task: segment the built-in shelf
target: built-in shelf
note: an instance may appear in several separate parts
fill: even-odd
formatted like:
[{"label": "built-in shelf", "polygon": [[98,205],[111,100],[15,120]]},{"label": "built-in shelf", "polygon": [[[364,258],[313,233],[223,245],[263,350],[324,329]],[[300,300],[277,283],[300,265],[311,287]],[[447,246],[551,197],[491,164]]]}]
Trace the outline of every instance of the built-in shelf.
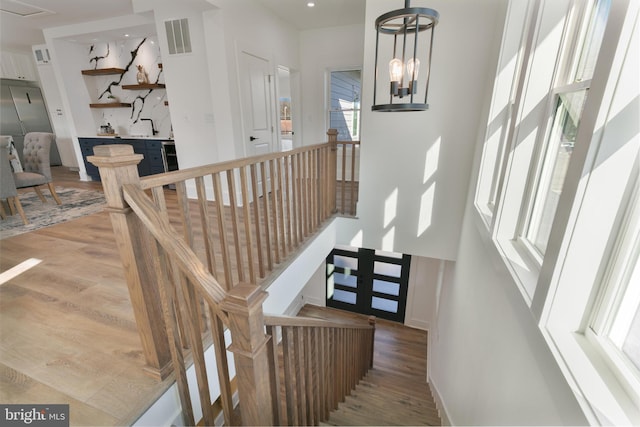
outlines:
[{"label": "built-in shelf", "polygon": [[127,90],[138,90],[159,89],[163,89],[167,86],[164,84],[149,83],[145,84],[125,85],[124,86],[123,84],[122,89]]},{"label": "built-in shelf", "polygon": [[90,104],[91,109],[92,108],[122,108],[131,107],[132,104],[130,103],[114,102],[116,103],[100,103]]},{"label": "built-in shelf", "polygon": [[84,75],[102,75],[121,74],[125,72],[125,70],[120,68],[104,68],[100,69],[95,69],[83,70],[80,72]]}]

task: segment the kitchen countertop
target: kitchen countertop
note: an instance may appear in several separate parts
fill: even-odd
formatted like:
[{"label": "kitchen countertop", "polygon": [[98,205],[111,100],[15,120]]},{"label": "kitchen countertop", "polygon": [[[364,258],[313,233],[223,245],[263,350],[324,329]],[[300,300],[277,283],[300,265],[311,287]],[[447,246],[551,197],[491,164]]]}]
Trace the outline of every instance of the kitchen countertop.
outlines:
[{"label": "kitchen countertop", "polygon": [[117,139],[137,139],[148,140],[171,141],[175,140],[172,138],[166,138],[155,136],[141,136],[119,135],[112,135],[114,136],[106,135],[91,135],[89,136],[79,136],[79,138],[94,138]]}]

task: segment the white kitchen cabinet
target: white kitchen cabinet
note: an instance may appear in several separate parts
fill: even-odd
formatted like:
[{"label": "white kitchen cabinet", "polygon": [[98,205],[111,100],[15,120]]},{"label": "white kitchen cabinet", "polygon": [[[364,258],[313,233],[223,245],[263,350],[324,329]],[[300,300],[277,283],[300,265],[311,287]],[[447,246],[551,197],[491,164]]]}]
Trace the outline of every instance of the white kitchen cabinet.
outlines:
[{"label": "white kitchen cabinet", "polygon": [[30,55],[20,53],[2,52],[0,55],[0,77],[9,79],[13,79],[33,81],[37,80],[35,68],[31,59]]}]

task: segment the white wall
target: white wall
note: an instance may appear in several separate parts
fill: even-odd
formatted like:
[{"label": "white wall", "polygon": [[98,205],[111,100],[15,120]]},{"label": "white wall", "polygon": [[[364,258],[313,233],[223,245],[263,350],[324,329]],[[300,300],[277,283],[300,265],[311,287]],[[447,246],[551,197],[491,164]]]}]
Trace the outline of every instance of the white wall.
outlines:
[{"label": "white wall", "polygon": [[567,384],[529,310],[506,268],[495,263],[480,236],[471,211],[472,207],[470,202],[463,228],[460,249],[455,266],[447,271],[439,302],[437,327],[430,332],[430,382],[444,403],[446,412],[452,425],[585,425],[587,422],[570,388]]},{"label": "white wall", "polygon": [[[229,119],[225,124],[225,139],[220,141],[219,151],[221,160],[245,157],[246,141],[243,128],[241,106],[240,85],[238,71],[239,52],[244,51],[268,60],[271,76],[277,76],[277,67],[281,65],[291,69],[299,69],[299,54],[298,31],[274,15],[259,3],[252,0],[214,0],[210,1],[220,9],[211,19],[212,26],[207,27],[207,31],[210,35],[207,40],[210,51],[210,65],[217,78],[214,84],[225,85],[229,93],[219,98],[217,93],[213,94],[214,105],[222,109],[226,109]],[[277,112],[277,100],[274,96],[273,103],[274,112]],[[217,122],[216,126],[223,125]]]},{"label": "white wall", "polygon": [[436,9],[442,15],[436,28],[429,94],[430,110],[421,112],[388,113],[371,112],[375,45],[375,18],[390,9],[389,1],[371,0],[367,2],[364,50],[362,132],[360,181],[361,188],[357,219],[339,232],[341,244],[381,249],[439,259],[454,260],[456,255],[474,150],[476,130],[479,124],[481,107],[490,73],[494,70],[505,2],[500,0],[473,2],[461,0],[438,0],[414,2],[413,6],[423,6]]},{"label": "white wall", "polygon": [[326,268],[326,261],[324,258],[321,263],[306,285],[302,292],[303,304],[310,304],[322,307],[326,307],[326,277],[327,273]]},{"label": "white wall", "polygon": [[302,104],[303,144],[310,145],[327,141],[326,98],[326,75],[328,70],[351,68],[356,69],[362,68],[364,47],[364,25],[351,25],[303,31],[300,35],[301,80],[304,91],[304,98]]},{"label": "white wall", "polygon": [[[504,264],[491,247],[486,234],[479,231],[484,225],[476,214],[473,200],[486,126],[479,126],[470,184],[455,263],[446,262],[442,286],[437,291],[435,315],[431,323],[429,338],[429,381],[436,397],[444,407],[444,418],[453,425],[584,425],[588,423],[571,389],[565,379],[525,301]],[[480,108],[482,119],[487,123],[492,87],[488,84],[484,100]],[[496,78],[495,70],[488,82]]]},{"label": "white wall", "polygon": [[[158,0],[149,4],[153,9],[157,35],[163,60],[167,95],[180,169],[214,163],[220,160],[217,148],[219,143],[216,130],[217,117],[214,113],[214,104],[211,81],[215,75],[208,69],[208,56],[204,13],[214,7],[199,1],[178,2],[167,0]],[[192,53],[170,55],[168,49],[164,21],[188,18],[192,47]]]},{"label": "white wall", "polygon": [[80,173],[80,179],[88,180],[85,167],[77,140],[78,136],[89,135],[89,128],[94,133],[94,119],[89,107],[91,100],[86,86],[80,73],[86,63],[86,53],[82,45],[50,37],[45,29],[45,37],[53,59],[53,68],[57,84],[61,91],[63,111],[67,111],[66,124],[71,136],[73,150]]},{"label": "white wall", "polygon": [[411,256],[411,263],[404,325],[425,330],[432,330],[431,322],[435,315],[436,305],[436,297],[438,285],[441,278],[441,271],[444,267],[445,261],[429,258],[417,256]]},{"label": "white wall", "polygon": [[68,126],[69,117],[67,117],[69,113],[63,106],[61,93],[57,84],[52,64],[46,64],[44,65],[37,65],[37,68],[49,113],[56,138],[56,143],[61,159],[62,165],[67,167],[74,168],[78,168],[78,163],[73,146],[73,142]]}]

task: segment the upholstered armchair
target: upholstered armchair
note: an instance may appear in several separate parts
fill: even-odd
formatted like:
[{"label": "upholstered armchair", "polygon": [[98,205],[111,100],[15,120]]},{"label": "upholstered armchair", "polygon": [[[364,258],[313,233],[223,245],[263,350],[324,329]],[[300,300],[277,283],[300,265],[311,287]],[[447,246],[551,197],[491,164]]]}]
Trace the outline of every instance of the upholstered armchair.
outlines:
[{"label": "upholstered armchair", "polygon": [[40,199],[46,203],[46,201],[39,187],[47,183],[50,192],[57,204],[62,204],[55,190],[52,180],[50,165],[50,153],[51,145],[55,140],[55,135],[51,133],[37,132],[26,133],[24,138],[23,165],[22,165],[24,172],[15,172],[14,177],[16,188],[34,188]]},{"label": "upholstered armchair", "polygon": [[6,145],[2,145],[0,148],[0,216],[2,219],[6,219],[6,213],[3,206],[2,201],[6,199],[12,215],[16,209],[21,217],[25,226],[28,222],[19,199],[17,195],[17,191],[13,177],[13,174],[10,163],[8,149]]}]

